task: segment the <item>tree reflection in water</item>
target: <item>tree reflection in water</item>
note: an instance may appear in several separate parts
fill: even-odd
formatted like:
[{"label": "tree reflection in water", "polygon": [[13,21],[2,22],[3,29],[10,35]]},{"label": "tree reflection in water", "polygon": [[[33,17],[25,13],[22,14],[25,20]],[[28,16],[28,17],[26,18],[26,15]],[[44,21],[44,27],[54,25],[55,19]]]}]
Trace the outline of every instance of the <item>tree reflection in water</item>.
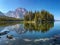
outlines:
[{"label": "tree reflection in water", "polygon": [[36,31],[46,32],[47,31],[53,27],[54,27],[54,22],[50,22],[42,21],[44,22],[36,23],[24,23],[24,27],[26,30],[33,31],[33,30]]}]

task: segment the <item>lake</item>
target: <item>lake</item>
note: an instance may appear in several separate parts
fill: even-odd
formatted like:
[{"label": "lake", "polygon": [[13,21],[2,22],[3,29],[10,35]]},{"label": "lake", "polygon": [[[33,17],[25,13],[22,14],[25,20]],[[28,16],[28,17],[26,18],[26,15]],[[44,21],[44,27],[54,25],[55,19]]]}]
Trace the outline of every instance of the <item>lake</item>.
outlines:
[{"label": "lake", "polygon": [[[10,24],[12,23],[6,24],[0,24],[0,45],[51,45],[60,44],[59,40],[60,42],[60,22],[58,21],[54,21],[56,22],[46,22],[35,24],[37,23],[20,23]],[[6,36],[11,35],[12,37],[12,39],[10,39]]]}]

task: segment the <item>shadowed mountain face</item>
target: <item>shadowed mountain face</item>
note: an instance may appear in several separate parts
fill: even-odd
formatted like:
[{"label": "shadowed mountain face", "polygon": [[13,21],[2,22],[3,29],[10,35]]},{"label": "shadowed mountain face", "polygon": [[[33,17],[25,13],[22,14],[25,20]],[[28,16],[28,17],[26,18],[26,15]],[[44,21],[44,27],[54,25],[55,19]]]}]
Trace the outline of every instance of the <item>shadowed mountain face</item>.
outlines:
[{"label": "shadowed mountain face", "polygon": [[17,18],[24,18],[24,16],[27,11],[25,8],[18,8],[13,11],[10,11],[6,13],[6,16]]}]

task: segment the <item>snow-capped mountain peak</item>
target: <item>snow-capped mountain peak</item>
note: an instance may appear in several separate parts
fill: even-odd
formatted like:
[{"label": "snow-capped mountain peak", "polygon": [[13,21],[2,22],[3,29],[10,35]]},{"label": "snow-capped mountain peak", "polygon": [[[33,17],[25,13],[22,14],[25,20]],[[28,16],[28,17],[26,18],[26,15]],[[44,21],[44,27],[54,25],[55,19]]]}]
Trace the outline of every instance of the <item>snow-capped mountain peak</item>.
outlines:
[{"label": "snow-capped mountain peak", "polygon": [[24,18],[24,16],[27,11],[25,8],[18,8],[13,11],[10,11],[6,13],[6,16],[17,18]]}]

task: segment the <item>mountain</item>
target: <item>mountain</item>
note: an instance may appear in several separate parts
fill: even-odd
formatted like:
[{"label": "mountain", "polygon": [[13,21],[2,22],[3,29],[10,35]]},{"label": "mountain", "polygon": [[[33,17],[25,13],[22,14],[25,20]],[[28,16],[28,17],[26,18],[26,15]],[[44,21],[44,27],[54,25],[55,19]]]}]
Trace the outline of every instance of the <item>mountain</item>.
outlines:
[{"label": "mountain", "polygon": [[24,16],[27,11],[25,8],[18,8],[13,11],[10,11],[6,13],[6,16],[10,17],[19,18],[24,18]]},{"label": "mountain", "polygon": [[[0,21],[19,21],[21,19],[10,17],[6,16],[5,14],[0,11]],[[0,24],[6,24],[4,22],[0,22]]]},{"label": "mountain", "polygon": [[10,11],[5,14],[5,15],[9,17],[15,17],[14,12],[12,11]]},{"label": "mountain", "polygon": [[4,13],[3,14],[0,10],[0,17],[4,17],[5,16]]}]

